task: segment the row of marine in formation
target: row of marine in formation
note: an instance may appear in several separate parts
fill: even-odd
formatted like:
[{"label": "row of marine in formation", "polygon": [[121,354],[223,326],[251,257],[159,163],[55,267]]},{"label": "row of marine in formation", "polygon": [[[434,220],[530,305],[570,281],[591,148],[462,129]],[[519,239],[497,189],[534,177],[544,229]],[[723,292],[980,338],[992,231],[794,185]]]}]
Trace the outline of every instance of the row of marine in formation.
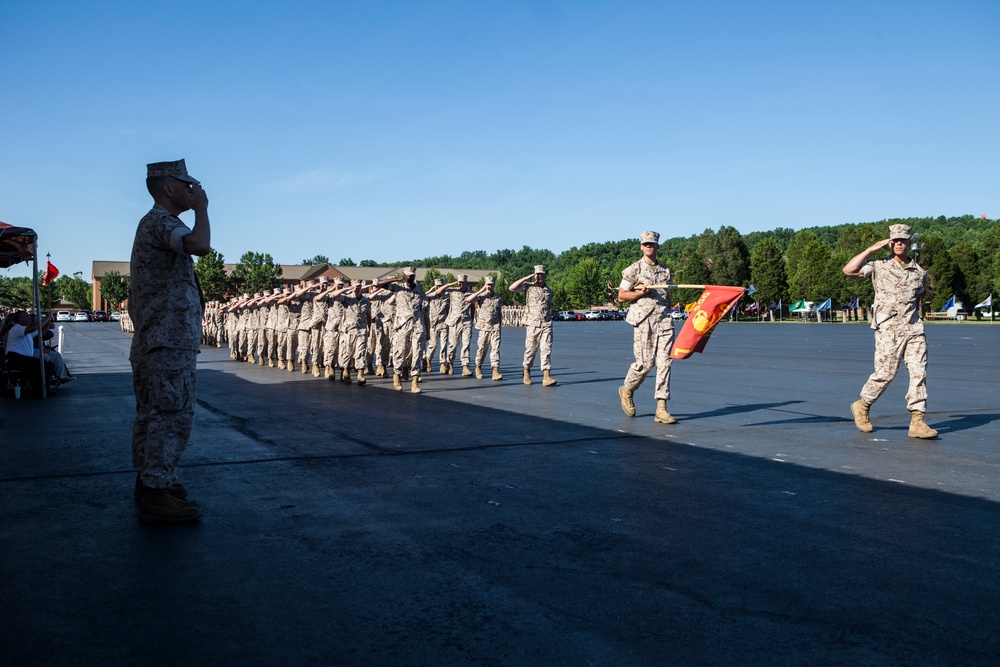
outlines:
[{"label": "row of marine in formation", "polygon": [[[461,376],[481,378],[488,353],[493,382],[504,379],[500,371],[501,332],[504,326],[525,326],[526,332],[523,384],[532,385],[531,370],[538,355],[543,387],[557,384],[551,373],[552,325],[552,290],[546,284],[546,266],[536,265],[534,272],[510,284],[511,292],[525,292],[525,306],[504,306],[492,276],[486,276],[480,285],[474,285],[464,273],[448,284],[438,277],[429,293],[418,283],[414,267],[405,267],[399,275],[372,281],[321,278],[290,287],[235,297],[226,303],[211,302],[206,305],[203,322],[203,343],[220,347],[228,345],[231,359],[302,373],[364,386],[368,376],[386,377],[391,373],[395,389],[402,390],[404,381],[410,383],[412,393],[420,393],[421,373],[431,373],[436,352],[441,375],[455,375],[456,364],[461,366]],[[471,341],[473,327],[478,331],[477,350],[473,364]]]}]

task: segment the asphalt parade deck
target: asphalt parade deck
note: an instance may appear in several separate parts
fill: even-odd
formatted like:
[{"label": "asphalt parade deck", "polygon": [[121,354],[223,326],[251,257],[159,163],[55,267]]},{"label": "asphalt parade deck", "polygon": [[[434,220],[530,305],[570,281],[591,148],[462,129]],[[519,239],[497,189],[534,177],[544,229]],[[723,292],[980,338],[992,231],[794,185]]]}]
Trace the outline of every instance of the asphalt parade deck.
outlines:
[{"label": "asphalt parade deck", "polygon": [[206,513],[202,523],[181,526],[143,525],[136,520],[130,452],[133,401],[125,335],[113,324],[67,324],[64,353],[77,379],[48,401],[0,399],[0,570],[3,580],[0,662],[7,664],[355,664],[359,665],[996,664],[1000,661],[1000,326],[970,323],[929,325],[929,423],[942,433],[936,442],[908,439],[905,371],[872,410],[874,433],[857,432],[847,410],[872,368],[873,335],[865,325],[723,323],[703,354],[674,364],[670,408],[679,424],[655,425],[651,377],[636,395],[637,418],[622,414],[615,392],[631,360],[631,334],[625,323],[557,323],[553,359],[556,388],[520,382],[523,331],[503,330],[503,382],[430,374],[419,396],[393,391],[389,380],[373,379],[365,388],[231,361],[226,350],[204,349],[200,359],[196,425],[180,474]]}]

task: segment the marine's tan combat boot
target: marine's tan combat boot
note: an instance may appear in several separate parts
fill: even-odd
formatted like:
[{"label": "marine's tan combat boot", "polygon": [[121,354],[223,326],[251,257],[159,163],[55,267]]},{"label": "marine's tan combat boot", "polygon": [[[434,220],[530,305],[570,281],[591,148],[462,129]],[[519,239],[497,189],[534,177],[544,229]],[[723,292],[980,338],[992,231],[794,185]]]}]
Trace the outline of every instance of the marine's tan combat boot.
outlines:
[{"label": "marine's tan combat boot", "polygon": [[543,386],[547,387],[556,385],[557,381],[551,377],[549,370],[543,370]]},{"label": "marine's tan combat boot", "polygon": [[454,375],[454,367],[452,362],[448,362],[447,367],[447,374],[450,375]]},{"label": "marine's tan combat boot", "polygon": [[619,387],[618,391],[620,399],[621,408],[626,415],[630,417],[635,417],[636,411],[633,400],[633,391],[628,389],[624,385]]},{"label": "marine's tan combat boot", "polygon": [[530,370],[526,367],[523,372],[523,383],[526,385],[532,385],[532,380],[530,374]]},{"label": "marine's tan combat boot", "polygon": [[321,377],[321,370],[319,365],[314,363],[312,368],[312,372],[313,376],[317,378]]},{"label": "marine's tan combat boot", "polygon": [[247,358],[245,359],[246,363],[253,364],[255,363],[255,359],[253,355],[247,355]]},{"label": "marine's tan combat boot", "polygon": [[265,365],[265,358],[262,356],[260,356],[258,360],[258,365],[262,366]]},{"label": "marine's tan combat boot", "polygon": [[477,365],[475,368],[475,375],[477,379],[483,379],[482,365]]},{"label": "marine's tan combat boot", "polygon": [[667,411],[665,399],[657,399],[657,407],[654,418],[656,423],[671,424],[676,423],[677,420]]},{"label": "marine's tan combat boot", "polygon": [[346,366],[342,371],[341,377],[341,381],[345,383],[351,383],[351,379],[350,372]]},{"label": "marine's tan combat boot", "polygon": [[440,366],[439,373],[439,374],[443,375],[447,374],[448,367],[446,362],[442,362]]},{"label": "marine's tan combat boot", "polygon": [[462,376],[465,377],[471,377],[474,373],[469,369],[468,365],[463,364],[462,371]]},{"label": "marine's tan combat boot", "polygon": [[425,359],[424,362],[424,372],[428,372],[428,373],[432,372],[432,364],[430,359]]},{"label": "marine's tan combat boot", "polygon": [[393,373],[393,385],[395,390],[400,391],[402,390],[402,386],[401,375],[398,373]]},{"label": "marine's tan combat boot", "polygon": [[385,377],[386,373],[386,369],[384,365],[383,364],[379,364],[376,369],[375,373],[376,377]]},{"label": "marine's tan combat boot", "polygon": [[417,394],[423,392],[419,385],[419,376],[413,376],[411,384],[411,393]]},{"label": "marine's tan combat boot", "polygon": [[269,358],[268,360],[268,364],[270,368],[274,368],[275,366],[275,361],[273,358]]},{"label": "marine's tan combat boot", "polygon": [[911,414],[911,419],[908,436],[912,438],[930,439],[938,437],[938,431],[928,426],[925,422],[923,412],[913,411]]},{"label": "marine's tan combat boot", "polygon": [[301,370],[303,374],[308,374],[309,370],[309,366],[304,357],[301,361]]},{"label": "marine's tan combat boot", "polygon": [[497,367],[492,368],[492,380],[495,381],[499,381],[503,379],[503,375],[502,375]]},{"label": "marine's tan combat boot", "polygon": [[856,427],[861,431],[867,433],[872,432],[873,428],[869,418],[869,409],[871,405],[860,399],[852,403],[850,407]]},{"label": "marine's tan combat boot", "polygon": [[366,381],[363,368],[357,371],[357,380],[356,378],[357,385],[362,386],[366,384]]},{"label": "marine's tan combat boot", "polygon": [[294,361],[288,359],[287,363],[287,367],[286,367],[289,372],[293,372],[294,370]]},{"label": "marine's tan combat boot", "polygon": [[332,366],[325,368],[324,375],[326,378],[332,380],[334,377],[334,370]]}]

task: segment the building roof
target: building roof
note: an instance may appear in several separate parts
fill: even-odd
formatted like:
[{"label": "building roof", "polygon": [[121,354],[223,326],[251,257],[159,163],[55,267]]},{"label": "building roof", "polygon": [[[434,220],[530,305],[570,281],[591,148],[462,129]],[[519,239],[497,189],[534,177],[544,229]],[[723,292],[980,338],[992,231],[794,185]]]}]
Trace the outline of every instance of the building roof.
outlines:
[{"label": "building roof", "polygon": [[[336,266],[330,264],[308,265],[286,265],[282,264],[282,282],[290,284],[303,280],[313,280],[324,276],[332,279],[339,277],[349,280],[358,279],[376,281],[388,276],[397,275],[402,271],[402,267],[390,267],[384,266],[376,267]],[[130,261],[93,261],[92,266],[92,280],[100,280],[109,271],[116,271],[125,276],[130,276]],[[457,275],[464,273],[469,276],[470,282],[477,283],[490,274],[500,275],[500,271],[432,267],[442,275]],[[416,268],[417,280],[423,281],[430,268]],[[227,275],[231,275],[237,265],[227,262],[224,266]]]}]

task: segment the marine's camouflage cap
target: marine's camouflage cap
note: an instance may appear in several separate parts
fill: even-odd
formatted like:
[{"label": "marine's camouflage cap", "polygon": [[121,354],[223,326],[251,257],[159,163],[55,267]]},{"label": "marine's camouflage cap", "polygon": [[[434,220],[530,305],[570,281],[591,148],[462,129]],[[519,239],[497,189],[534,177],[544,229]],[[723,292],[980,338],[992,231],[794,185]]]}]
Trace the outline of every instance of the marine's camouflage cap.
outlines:
[{"label": "marine's camouflage cap", "polygon": [[403,272],[402,272],[404,276],[416,275],[416,271],[414,267],[412,266],[406,266],[408,267],[404,267]]},{"label": "marine's camouflage cap", "polygon": [[190,176],[187,171],[184,158],[179,160],[168,162],[160,162],[147,164],[147,178],[163,176],[170,176],[182,181],[197,185],[201,182]]},{"label": "marine's camouflage cap", "polygon": [[490,285],[494,285],[495,281],[494,277],[490,275],[487,275],[484,280],[485,280],[485,284]]},{"label": "marine's camouflage cap", "polygon": [[902,224],[890,225],[890,239],[903,239],[910,240],[912,228],[908,225]]},{"label": "marine's camouflage cap", "polygon": [[659,246],[659,233],[652,231],[644,231],[640,237],[640,244],[645,243],[653,243]]},{"label": "marine's camouflage cap", "polygon": [[544,265],[535,265],[534,268],[534,273],[537,274],[548,274]]},{"label": "marine's camouflage cap", "polygon": [[359,286],[363,286],[364,282],[362,279],[353,279],[351,283],[351,285],[356,287]]},{"label": "marine's camouflage cap", "polygon": [[460,282],[465,283],[469,282],[468,275],[466,274],[459,274],[456,276],[456,280]]},{"label": "marine's camouflage cap", "polygon": [[265,296],[269,296],[272,294],[272,290],[268,289],[267,289],[263,291],[263,295]]},{"label": "marine's camouflage cap", "polygon": [[322,276],[319,278],[320,284],[324,284],[329,283],[329,277],[326,276]]},{"label": "marine's camouflage cap", "polygon": [[434,279],[434,286],[443,286],[444,282],[442,278],[438,278]]},{"label": "marine's camouflage cap", "polygon": [[335,286],[336,285],[344,286],[345,282],[343,278],[338,276],[339,277],[335,277],[334,282]]}]

